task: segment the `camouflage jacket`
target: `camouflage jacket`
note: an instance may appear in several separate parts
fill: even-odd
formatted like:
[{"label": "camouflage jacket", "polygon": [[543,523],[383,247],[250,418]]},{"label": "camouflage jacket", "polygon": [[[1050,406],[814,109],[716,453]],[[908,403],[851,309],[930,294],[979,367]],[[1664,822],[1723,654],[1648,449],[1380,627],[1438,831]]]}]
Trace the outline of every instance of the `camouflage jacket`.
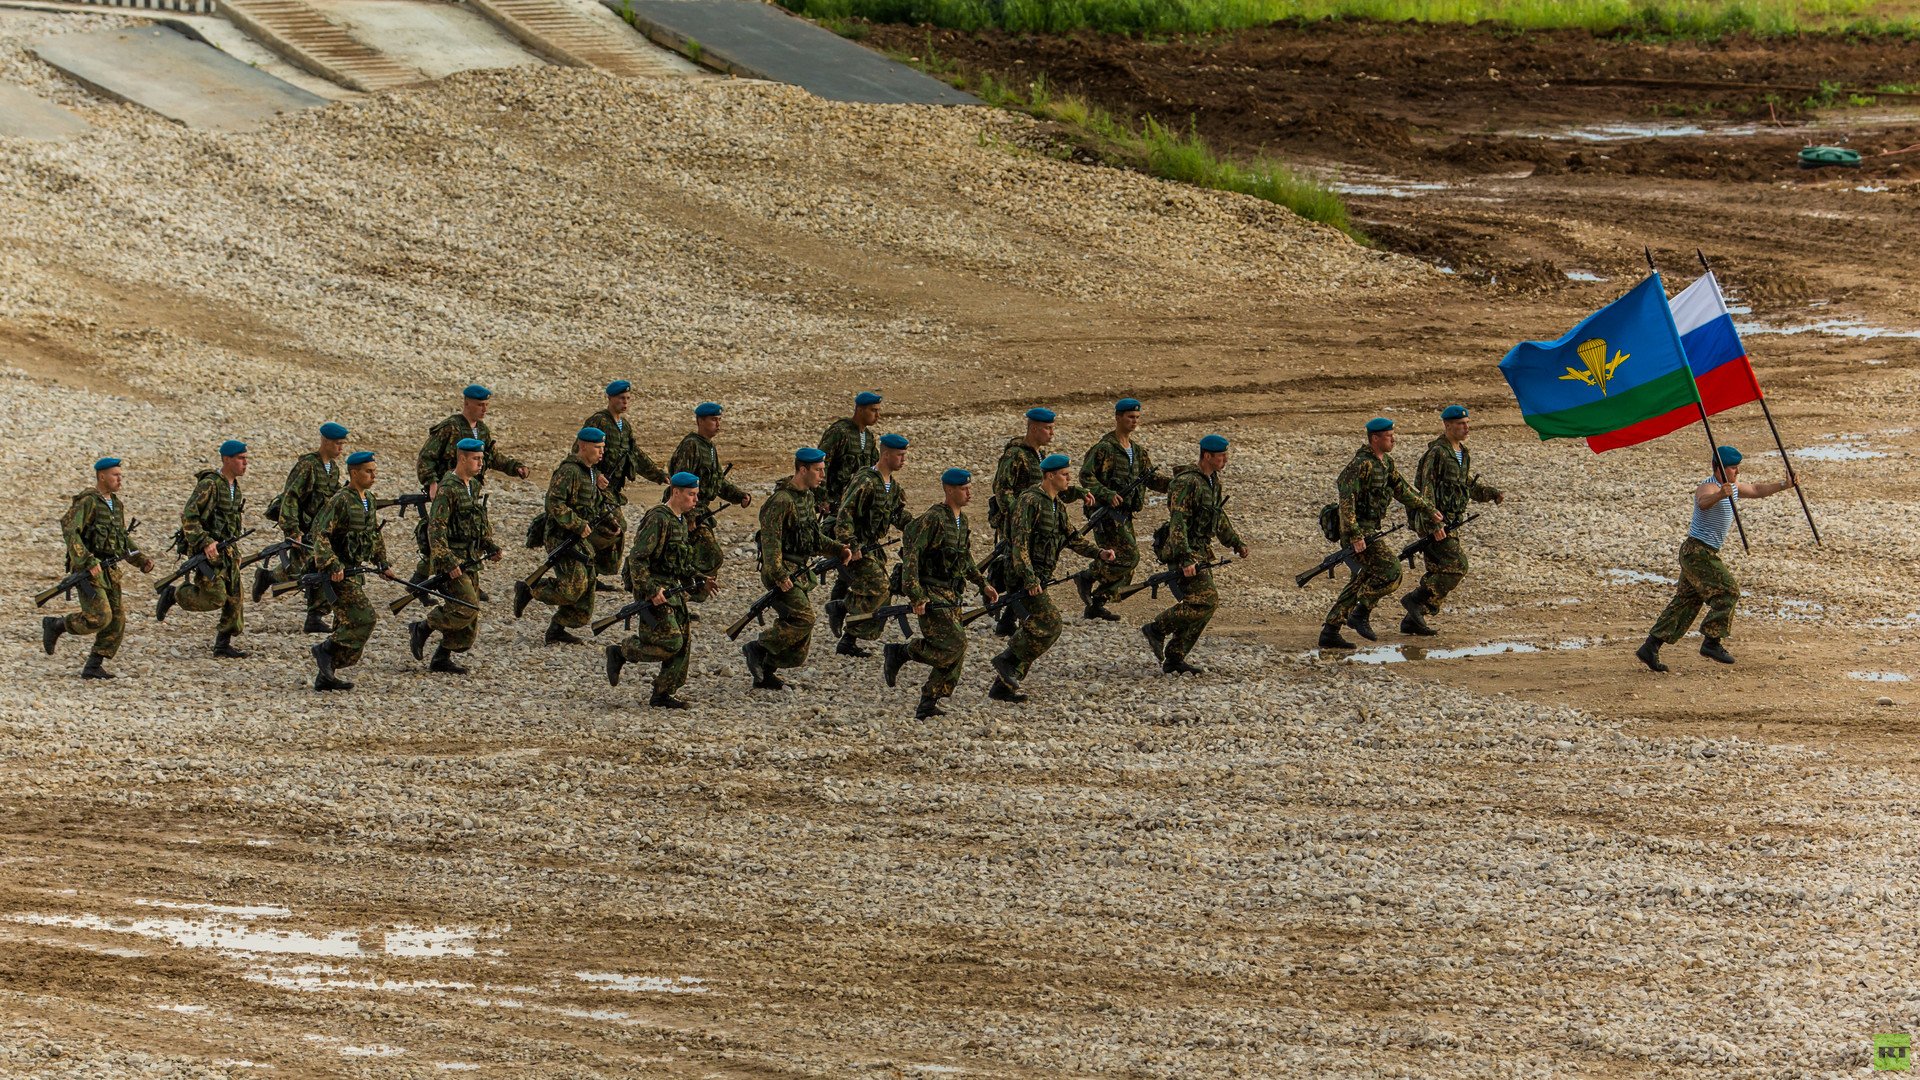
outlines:
[{"label": "camouflage jacket", "polygon": [[89,490],[73,497],[69,510],[62,517],[61,524],[66,553],[66,567],[68,571],[86,570],[104,558],[128,556],[133,547],[125,525],[123,500],[116,499],[110,503],[95,490]]},{"label": "camouflage jacket", "polygon": [[626,504],[623,488],[630,480],[642,478],[663,485],[668,483],[668,476],[636,442],[632,424],[624,418],[615,418],[610,409],[602,409],[588,418],[585,425],[597,428],[606,434],[605,453],[599,468],[609,481],[609,489],[621,506]]},{"label": "camouflage jacket", "polygon": [[1225,494],[1217,472],[1211,478],[1194,465],[1184,465],[1176,469],[1169,487],[1168,500],[1169,513],[1165,545],[1158,555],[1170,567],[1205,561],[1211,554],[1214,539],[1234,550],[1245,545],[1224,510]]},{"label": "camouflage jacket", "polygon": [[316,570],[327,573],[356,566],[387,567],[388,560],[371,492],[360,496],[348,485],[331,497],[322,507],[312,526],[313,558]]},{"label": "camouflage jacket", "polygon": [[[611,496],[599,487],[596,467],[586,466],[577,455],[570,455],[553,470],[544,504],[546,546],[551,550],[569,538],[580,535],[581,527],[594,523],[613,505]],[[601,523],[601,529],[609,529],[615,519],[610,517]]]},{"label": "camouflage jacket", "polygon": [[764,503],[759,516],[760,569],[764,584],[771,589],[780,579],[792,579],[799,585],[808,559],[832,549],[832,541],[822,532],[812,492],[793,488],[791,479],[783,479]]},{"label": "camouflage jacket", "polygon": [[[1482,482],[1472,469],[1471,453],[1463,443],[1457,460],[1449,441],[1443,436],[1430,443],[1416,470],[1416,485],[1420,494],[1444,515],[1449,522],[1458,521],[1464,514],[1469,502],[1490,502],[1501,494],[1499,490]],[[1429,515],[1419,514],[1410,509],[1408,513],[1409,524],[1421,535],[1431,534],[1437,527]]]},{"label": "camouflage jacket", "polygon": [[[996,534],[1004,534],[1010,521],[1015,500],[1021,492],[1038,483],[1042,476],[1040,452],[1027,444],[1024,437],[1017,437],[1008,441],[999,460],[993,480],[989,505],[989,522]],[[1073,484],[1061,496],[1070,501],[1085,499],[1085,490]]]},{"label": "camouflage jacket", "polygon": [[820,490],[818,502],[829,509],[837,509],[848,487],[860,471],[876,463],[879,456],[877,436],[856,426],[850,418],[842,418],[834,421],[821,436],[818,446],[826,455],[826,479]]},{"label": "camouflage jacket", "polygon": [[[832,527],[835,539],[852,547],[863,547],[877,543],[884,538],[889,528],[895,527],[905,530],[914,520],[904,509],[905,495],[903,486],[897,479],[889,480],[881,476],[877,469],[867,467],[855,476],[844,492]],[[885,550],[877,550],[866,555],[885,561]]]},{"label": "camouflage jacket", "polygon": [[455,467],[457,456],[457,443],[464,438],[478,438],[485,444],[483,455],[484,468],[514,474],[525,467],[521,462],[500,452],[485,420],[469,427],[463,414],[455,413],[432,427],[417,457],[416,474],[423,490]]},{"label": "camouflage jacket", "polygon": [[967,582],[982,588],[987,584],[972,557],[969,521],[963,512],[951,510],[942,501],[930,507],[906,529],[902,555],[902,584],[909,601],[916,604],[930,600],[957,602]]},{"label": "camouflage jacket", "polygon": [[493,539],[488,514],[487,495],[482,492],[482,478],[478,475],[471,481],[463,481],[456,472],[450,471],[438,479],[439,486],[428,513],[426,528],[428,540],[429,573],[444,573],[463,563],[487,557],[500,549]]},{"label": "camouflage jacket", "polygon": [[182,511],[182,531],[187,555],[197,553],[209,543],[230,541],[241,533],[245,499],[236,481],[229,482],[216,470],[204,470],[196,475],[197,482]]},{"label": "camouflage jacket", "polygon": [[1100,548],[1090,540],[1083,537],[1068,539],[1072,530],[1060,501],[1036,486],[1022,492],[1016,502],[1009,535],[1010,547],[1009,588],[1021,589],[1044,584],[1049,580],[1063,546],[1090,557],[1098,557]]},{"label": "camouflage jacket", "polygon": [[276,520],[283,533],[289,536],[306,534],[325,502],[340,489],[344,482],[346,469],[342,461],[324,462],[318,452],[309,452],[299,457],[289,472],[283,489],[277,500]]},{"label": "camouflage jacket", "polygon": [[657,504],[648,509],[637,528],[622,571],[622,580],[637,597],[649,597],[656,591],[691,584],[697,577],[687,523],[664,504]]},{"label": "camouflage jacket", "polygon": [[1123,503],[1121,508],[1129,515],[1136,513],[1145,505],[1147,491],[1168,492],[1171,480],[1157,473],[1145,446],[1136,440],[1128,447],[1123,447],[1114,433],[1110,432],[1091,447],[1083,457],[1080,474],[1081,484],[1095,499],[1094,509],[1111,504],[1112,497],[1120,494],[1142,476],[1146,478]]},{"label": "camouflage jacket", "polygon": [[722,475],[723,469],[714,444],[695,431],[685,436],[672,455],[669,466],[670,472],[688,472],[698,477],[700,483],[697,507],[704,510],[717,498],[737,505],[745,501],[746,493]]},{"label": "camouflage jacket", "polygon": [[1433,506],[1398,473],[1390,454],[1376,458],[1368,447],[1362,446],[1337,478],[1339,516],[1342,542],[1348,544],[1367,532],[1377,530],[1392,501],[1397,499],[1411,510],[1431,513]]}]

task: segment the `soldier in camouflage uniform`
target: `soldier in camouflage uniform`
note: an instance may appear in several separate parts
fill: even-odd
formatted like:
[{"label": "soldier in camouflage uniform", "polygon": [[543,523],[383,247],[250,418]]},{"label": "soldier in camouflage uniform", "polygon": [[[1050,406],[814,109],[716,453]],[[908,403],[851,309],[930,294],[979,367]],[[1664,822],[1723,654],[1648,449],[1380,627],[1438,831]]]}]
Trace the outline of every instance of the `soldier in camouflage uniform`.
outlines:
[{"label": "soldier in camouflage uniform", "polygon": [[1202,671],[1186,660],[1219,605],[1211,572],[1198,567],[1213,560],[1212,544],[1216,539],[1245,560],[1248,550],[1224,511],[1225,498],[1219,474],[1228,461],[1229,441],[1212,433],[1200,439],[1197,464],[1176,468],[1168,493],[1169,516],[1162,541],[1156,533],[1155,555],[1164,565],[1183,569],[1183,596],[1141,630],[1165,674],[1198,674]]},{"label": "soldier in camouflage uniform", "polygon": [[[1056,418],[1052,410],[1036,406],[1026,412],[1026,434],[1006,443],[996,468],[988,510],[989,523],[993,530],[997,549],[1005,552],[1014,502],[1020,493],[1040,481],[1041,450],[1052,443]],[[1008,560],[1004,555],[991,560],[986,572],[998,589],[1006,590]],[[1000,636],[1011,636],[1017,616],[1011,604],[1002,609],[993,631]],[[1065,490],[1065,497],[1092,504],[1092,496],[1080,488],[1071,486]]]},{"label": "soldier in camouflage uniform", "polygon": [[884,646],[883,677],[889,687],[895,686],[900,669],[910,660],[931,666],[922,688],[915,718],[924,719],[945,714],[938,702],[953,693],[965,659],[967,637],[958,617],[964,586],[971,581],[990,605],[1000,598],[977,567],[972,556],[969,523],[963,511],[972,499],[971,472],[954,466],[942,474],[943,501],[932,506],[905,531],[902,555],[902,580],[905,594],[919,620],[920,634],[905,644],[889,643]]},{"label": "soldier in camouflage uniform", "polygon": [[[321,425],[319,449],[302,455],[290,470],[281,494],[271,505],[266,516],[277,523],[286,539],[310,545],[309,532],[320,509],[343,485],[345,467],[341,460],[349,430],[336,422]],[[295,549],[280,568],[259,565],[252,587],[252,601],[259,602],[270,585],[296,580],[313,569],[311,552]],[[306,592],[307,612],[304,633],[327,633],[330,629],[326,621],[327,606],[317,590]]]},{"label": "soldier in camouflage uniform", "polygon": [[577,546],[531,589],[524,581],[515,582],[513,608],[516,619],[533,599],[556,608],[545,635],[545,644],[585,644],[566,630],[587,625],[592,619],[596,573],[618,571],[619,551],[610,547],[616,536],[609,523],[619,515],[604,487],[598,469],[604,451],[605,435],[599,428],[585,427],[578,432],[573,454],[561,462],[553,472],[545,501],[544,520],[544,547],[550,555],[572,537],[585,537],[585,544]]},{"label": "soldier in camouflage uniform", "polygon": [[[486,469],[502,472],[523,479],[530,475],[529,467],[500,451],[484,418],[489,410],[491,391],[484,386],[473,384],[464,388],[462,411],[446,418],[432,427],[416,459],[416,474],[422,490],[430,496],[436,493],[436,486],[440,478],[455,468],[458,441],[469,438],[481,440],[486,448],[483,455]],[[429,559],[422,530],[415,535],[420,545],[420,556],[412,577],[415,582],[428,576]],[[426,603],[430,606],[437,602],[427,598]]]},{"label": "soldier in camouflage uniform", "polygon": [[429,573],[448,575],[441,591],[465,604],[445,603],[432,609],[426,619],[409,623],[409,647],[416,660],[424,659],[424,646],[434,631],[443,635],[429,663],[429,671],[466,675],[467,669],[454,661],[453,654],[468,651],[473,645],[479,614],[479,562],[501,560],[503,551],[493,538],[487,508],[487,496],[480,492],[480,475],[484,467],[484,442],[470,437],[457,442],[456,467],[440,479],[426,522],[429,550]]},{"label": "soldier in camouflage uniform", "polygon": [[[103,662],[114,657],[123,639],[125,622],[119,561],[132,561],[145,573],[153,571],[153,560],[133,548],[127,532],[123,502],[117,496],[123,481],[122,463],[118,458],[105,457],[94,462],[95,487],[74,497],[61,522],[68,572],[89,571],[92,581],[75,589],[82,611],[65,616],[43,616],[43,648],[51,656],[58,638],[65,634],[96,635],[81,674],[84,679],[106,679],[115,677],[103,669]],[[116,560],[112,565],[103,565],[103,560]]]},{"label": "soldier in camouflage uniform", "polygon": [[216,570],[211,575],[197,570],[186,583],[161,589],[156,606],[156,621],[163,621],[168,610],[177,603],[183,609],[196,612],[220,610],[213,653],[217,657],[239,659],[249,655],[232,645],[232,639],[243,631],[243,597],[237,545],[219,546],[240,536],[245,499],[238,487],[238,479],[246,473],[248,461],[247,445],[237,440],[228,440],[220,446],[221,465],[218,470],[204,470],[196,475],[196,484],[182,511],[181,554],[204,552]]},{"label": "soldier in camouflage uniform", "polygon": [[1368,640],[1378,640],[1369,622],[1373,604],[1392,590],[1402,576],[1396,552],[1386,543],[1368,544],[1366,534],[1379,531],[1390,501],[1395,499],[1433,523],[1436,542],[1447,539],[1443,516],[1398,471],[1390,455],[1395,439],[1392,420],[1377,417],[1366,424],[1368,444],[1359,449],[1337,478],[1340,542],[1351,547],[1359,565],[1327,612],[1319,640],[1320,648],[1350,649],[1355,646],[1339,633],[1343,622]]},{"label": "soldier in camouflage uniform", "polygon": [[610,685],[618,686],[622,668],[629,662],[657,662],[662,666],[653,681],[649,705],[660,708],[687,709],[689,704],[673,695],[687,680],[691,648],[691,618],[686,605],[689,595],[704,591],[707,585],[695,568],[686,520],[699,499],[698,478],[689,472],[671,475],[666,501],[650,508],[636,528],[634,544],[623,567],[623,578],[637,600],[648,599],[653,603],[651,618],[635,618],[635,632],[619,644],[606,646],[607,675]]},{"label": "soldier in camouflage uniform", "polygon": [[778,484],[759,515],[760,570],[763,587],[780,592],[774,603],[775,623],[742,648],[754,688],[780,690],[785,686],[775,671],[805,664],[815,617],[809,593],[817,584],[809,566],[809,558],[834,550],[850,561],[858,560],[858,552],[851,552],[822,533],[812,494],[825,479],[825,454],[816,448],[804,447],[796,451],[794,475]]},{"label": "soldier in camouflage uniform", "polygon": [[[880,453],[878,441],[869,431],[879,421],[883,397],[875,391],[863,391],[855,396],[853,417],[836,419],[823,433],[817,446],[826,454],[827,476],[815,499],[822,516],[831,519],[837,515],[846,492],[854,478],[877,461]],[[852,582],[850,566],[841,569],[836,575],[828,605],[829,612],[844,607]]]},{"label": "soldier in camouflage uniform", "polygon": [[1071,460],[1065,454],[1052,454],[1041,461],[1042,481],[1020,493],[1016,501],[1009,530],[1009,585],[1026,613],[1007,648],[990,662],[998,676],[988,691],[990,699],[1023,703],[1028,697],[1019,689],[1033,662],[1049,650],[1061,634],[1062,617],[1045,590],[1063,546],[1106,563],[1115,559],[1115,552],[1082,537],[1070,537],[1071,527],[1059,498],[1069,485]]},{"label": "soldier in camouflage uniform", "polygon": [[[605,452],[600,469],[607,482],[607,490],[615,505],[623,508],[629,503],[623,489],[633,479],[643,479],[662,485],[668,484],[668,474],[638,445],[632,424],[626,417],[632,399],[632,387],[628,380],[615,380],[606,386],[607,406],[587,419],[584,426],[599,429],[606,434]],[[617,553],[624,549],[625,522],[623,509],[611,519],[616,528],[613,549]]]},{"label": "soldier in camouflage uniform", "polygon": [[689,539],[694,549],[696,570],[704,577],[714,579],[725,558],[714,528],[713,500],[718,499],[746,508],[752,505],[752,496],[729,481],[721,464],[713,440],[722,427],[722,405],[706,401],[694,409],[696,429],[684,437],[671,457],[669,468],[671,472],[687,472],[699,478],[699,501],[689,520]]},{"label": "soldier in camouflage uniform", "polygon": [[[1445,433],[1431,442],[1416,469],[1415,487],[1450,522],[1458,523],[1465,514],[1469,501],[1502,503],[1504,496],[1499,490],[1482,482],[1473,470],[1470,453],[1464,444],[1470,427],[1469,411],[1462,405],[1450,405],[1441,412]],[[1430,544],[1424,553],[1425,572],[1418,587],[1400,599],[1406,613],[1401,625],[1401,632],[1428,637],[1436,633],[1425,621],[1425,616],[1439,613],[1442,602],[1468,574],[1469,563],[1457,533]],[[1423,538],[1434,531],[1430,518],[1411,510],[1407,513],[1410,527]]]},{"label": "soldier in camouflage uniform", "polygon": [[1083,457],[1080,475],[1082,484],[1093,500],[1091,513],[1107,512],[1091,533],[1097,545],[1117,553],[1111,562],[1094,561],[1074,577],[1083,607],[1083,618],[1116,621],[1120,618],[1105,606],[1115,593],[1129,584],[1140,560],[1132,518],[1144,507],[1148,491],[1168,492],[1170,479],[1158,474],[1145,446],[1132,437],[1140,422],[1141,402],[1130,397],[1115,403],[1115,429],[1092,446]]},{"label": "soldier in camouflage uniform", "polygon": [[348,484],[325,504],[312,526],[314,568],[329,577],[335,596],[333,605],[334,629],[329,637],[312,648],[316,664],[315,691],[350,690],[354,683],[336,677],[337,670],[357,664],[377,621],[361,574],[348,574],[349,570],[375,569],[383,577],[393,580],[371,490],[378,474],[372,451],[359,451],[347,456]]},{"label": "soldier in camouflage uniform", "polygon": [[845,567],[838,580],[849,583],[845,600],[829,600],[827,607],[835,629],[844,629],[836,650],[841,655],[867,657],[872,654],[858,643],[877,640],[885,630],[885,622],[868,617],[888,600],[891,592],[886,554],[881,545],[890,528],[906,529],[913,520],[904,508],[906,493],[894,476],[904,467],[909,441],[902,435],[890,433],[879,437],[880,455],[874,464],[860,471],[844,491],[839,510],[833,522],[833,536],[842,543],[864,552],[865,556]]}]

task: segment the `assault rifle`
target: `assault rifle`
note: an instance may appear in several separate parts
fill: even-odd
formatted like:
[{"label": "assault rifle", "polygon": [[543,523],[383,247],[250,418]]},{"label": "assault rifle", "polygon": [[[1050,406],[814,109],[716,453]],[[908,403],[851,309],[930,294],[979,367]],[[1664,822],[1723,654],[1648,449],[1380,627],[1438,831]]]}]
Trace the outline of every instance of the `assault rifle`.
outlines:
[{"label": "assault rifle", "polygon": [[[733,504],[723,501],[717,509],[705,509],[697,510],[693,515],[692,527],[704,527],[710,529],[714,528],[718,513],[723,511]],[[721,470],[721,479],[724,481],[734,466],[731,462]]]},{"label": "assault rifle", "polygon": [[[609,616],[596,620],[591,624],[592,632],[597,636],[618,622],[631,626],[632,620],[637,619],[650,630],[658,624],[659,617],[656,612],[663,604],[656,605],[650,595],[632,601]],[[664,590],[664,598],[669,601],[678,596],[694,590],[697,586],[683,584]]]},{"label": "assault rifle", "polygon": [[1157,473],[1157,467],[1135,477],[1134,481],[1120,492],[1120,505],[1116,506],[1109,502],[1097,505],[1089,510],[1086,522],[1069,535],[1069,540],[1078,539],[1086,535],[1110,518],[1123,520],[1131,518],[1133,512],[1125,509],[1125,505],[1140,488]]},{"label": "assault rifle", "polygon": [[[156,593],[160,593],[168,586],[190,573],[198,571],[211,575],[214,570],[204,551],[200,549],[187,559],[166,578],[157,583],[154,588]],[[218,551],[223,555],[230,551],[240,540],[255,532],[255,529],[247,529],[231,539],[218,543]]]},{"label": "assault rifle", "polygon": [[[783,593],[774,586],[761,595],[736,622],[729,627],[726,635],[730,640],[737,639],[750,622],[758,621],[764,624],[764,612],[773,605]],[[845,564],[844,556],[835,555],[820,558],[806,568],[805,572],[818,579],[821,575],[834,571]],[[864,546],[858,549],[863,557],[900,541],[899,536],[891,540]]]},{"label": "assault rifle", "polygon": [[[1428,553],[1434,542],[1432,533],[1417,539],[1402,548],[1397,558],[1412,565],[1415,558]],[[1457,529],[1481,516],[1479,511],[1456,521],[1445,522],[1443,527],[1450,537]]]},{"label": "assault rifle", "polygon": [[[1350,544],[1345,544],[1328,555],[1316,567],[1295,576],[1296,585],[1303,588],[1313,579],[1323,573],[1332,578],[1336,567],[1345,564],[1357,574],[1357,558]],[[1369,546],[1388,536],[1405,528],[1403,524],[1366,535],[1365,540]]]},{"label": "assault rifle", "polygon": [[[912,633],[907,617],[913,613],[913,605],[909,603],[898,603],[884,606],[872,612],[868,618],[883,621],[897,621],[904,635],[911,639]],[[927,611],[956,608],[961,605],[929,600],[927,604]]]},{"label": "assault rifle", "polygon": [[[431,575],[419,582],[403,581],[408,587],[406,594],[390,604],[388,609],[394,614],[398,614],[423,595],[442,596],[444,590],[451,579],[445,572]],[[471,574],[480,568],[485,559],[477,559],[459,564],[463,574]]]},{"label": "assault rifle", "polygon": [[[1165,585],[1176,601],[1185,599],[1186,584],[1190,579],[1181,567],[1173,567],[1149,577],[1143,581],[1116,593],[1110,602],[1115,603],[1122,601],[1142,591],[1149,591],[1152,597],[1157,598],[1159,588]],[[1226,565],[1233,560],[1223,558],[1195,566],[1195,575],[1201,572]]]},{"label": "assault rifle", "polygon": [[429,494],[423,491],[415,493],[406,493],[390,499],[376,499],[373,506],[376,511],[396,506],[400,507],[398,517],[404,519],[409,508],[414,508],[423,519],[432,500]]},{"label": "assault rifle", "polygon": [[[1023,621],[1029,617],[1030,613],[1026,605],[1028,594],[1025,588],[1008,590],[1002,593],[999,599],[991,603],[963,612],[958,621],[963,625],[967,625],[986,615],[998,613],[1007,607],[1012,607],[1018,620]],[[1070,581],[1073,575],[1067,575],[1044,582],[1042,592],[1054,585]]]},{"label": "assault rifle", "polygon": [[[531,574],[521,581],[530,588],[543,576],[565,558],[572,557],[576,548],[586,541],[586,536],[575,534],[567,538],[549,554],[543,563]],[[618,506],[611,506],[588,524],[587,536],[603,522],[618,512]]]},{"label": "assault rifle", "polygon": [[287,560],[295,550],[312,552],[312,545],[288,538],[260,550],[242,560],[238,566],[242,570],[261,562],[277,557]]},{"label": "assault rifle", "polygon": [[[43,606],[54,597],[63,594],[70,595],[77,587],[84,598],[93,595],[95,588],[95,578],[88,570],[78,570],[70,573],[51,587],[35,595],[35,607]],[[100,580],[106,580],[106,574],[119,561],[141,554],[137,549],[122,556],[110,556],[97,559],[100,572]],[[129,534],[136,530],[140,521],[136,518],[125,530]]]},{"label": "assault rifle", "polygon": [[[290,581],[272,586],[271,593],[275,598],[299,590],[317,590],[325,601],[330,605],[338,603],[338,595],[330,571],[315,570]],[[428,588],[423,584],[415,583],[403,578],[396,577],[391,580],[413,593],[479,610],[477,605]],[[364,565],[345,568],[344,577],[363,576],[368,573],[380,574],[382,567]]]}]

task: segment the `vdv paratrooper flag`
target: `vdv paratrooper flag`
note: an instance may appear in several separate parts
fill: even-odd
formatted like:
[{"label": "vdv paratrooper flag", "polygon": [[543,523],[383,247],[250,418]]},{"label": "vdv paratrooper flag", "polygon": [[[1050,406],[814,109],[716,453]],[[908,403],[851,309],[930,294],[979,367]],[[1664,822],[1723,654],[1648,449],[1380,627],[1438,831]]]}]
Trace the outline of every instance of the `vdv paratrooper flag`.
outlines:
[{"label": "vdv paratrooper flag", "polygon": [[1544,439],[1605,435],[1684,408],[1698,410],[1700,398],[1659,275],[1655,272],[1624,296],[1585,319],[1563,337],[1549,342],[1522,342],[1509,351],[1499,364],[1518,402],[1525,422]]},{"label": "vdv paratrooper flag", "polygon": [[[1762,398],[1755,374],[1714,273],[1708,272],[1670,300],[1670,307],[1704,411],[1709,416]],[[1692,403],[1607,434],[1588,437],[1588,446],[1596,453],[1642,443],[1686,427],[1699,420],[1701,408]]]}]

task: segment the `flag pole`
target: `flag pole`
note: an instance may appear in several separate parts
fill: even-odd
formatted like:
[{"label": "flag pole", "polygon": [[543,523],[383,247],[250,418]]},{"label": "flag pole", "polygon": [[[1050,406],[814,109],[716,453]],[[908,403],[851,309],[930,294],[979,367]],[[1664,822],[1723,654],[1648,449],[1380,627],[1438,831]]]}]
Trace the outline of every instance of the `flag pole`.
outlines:
[{"label": "flag pole", "polygon": [[[1684,362],[1688,364],[1689,382],[1695,392],[1696,404],[1709,446],[1709,459],[1717,471],[1719,467],[1718,447],[1713,435],[1704,403],[1699,396],[1697,384],[1693,377],[1690,360],[1686,357],[1684,345],[1680,340],[1669,306],[1668,311],[1668,324]],[[1744,551],[1751,552],[1737,506],[1737,498],[1729,495],[1730,508]],[[1658,273],[1649,247],[1643,248],[1649,269],[1658,278]],[[1663,286],[1662,291],[1663,301],[1665,297]]]},{"label": "flag pole", "polygon": [[[1803,492],[1798,483],[1788,454],[1772,417],[1764,394],[1755,381],[1753,387],[1767,423],[1783,461],[1787,475],[1793,484],[1817,547],[1821,545],[1820,535]],[[1705,272],[1712,274],[1713,270],[1701,250],[1696,247],[1696,254]],[[1749,356],[1748,367],[1751,376],[1751,360]],[[1716,279],[1716,292],[1719,285]]]}]

